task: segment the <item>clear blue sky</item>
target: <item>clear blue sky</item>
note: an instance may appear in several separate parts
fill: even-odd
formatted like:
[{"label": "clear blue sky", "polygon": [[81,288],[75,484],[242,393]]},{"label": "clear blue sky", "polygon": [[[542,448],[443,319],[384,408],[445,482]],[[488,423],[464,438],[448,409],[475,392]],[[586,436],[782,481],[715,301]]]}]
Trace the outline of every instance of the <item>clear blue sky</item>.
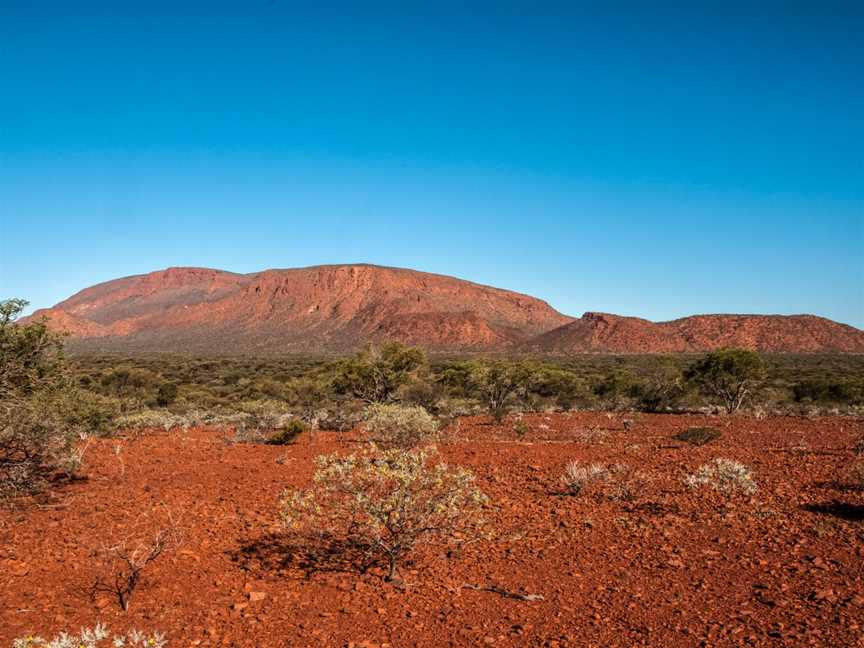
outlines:
[{"label": "clear blue sky", "polygon": [[864,3],[784,2],[754,8],[743,2],[611,3],[393,3],[357,2],[326,10],[282,1],[141,3],[0,2],[0,297],[20,296],[43,308],[95,282],[175,265],[209,266],[241,272],[324,263],[368,262],[444,273],[537,295],[569,315],[598,309],[658,320],[705,312],[815,313],[864,328]]}]

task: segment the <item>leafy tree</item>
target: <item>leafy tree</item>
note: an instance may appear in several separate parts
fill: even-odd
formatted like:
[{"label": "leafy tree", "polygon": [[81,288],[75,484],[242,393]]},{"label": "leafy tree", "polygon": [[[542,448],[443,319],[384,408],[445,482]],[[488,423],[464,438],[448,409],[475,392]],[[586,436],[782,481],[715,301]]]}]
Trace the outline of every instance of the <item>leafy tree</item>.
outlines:
[{"label": "leafy tree", "polygon": [[682,372],[678,366],[668,358],[664,358],[652,369],[641,385],[639,402],[642,409],[651,412],[657,412],[669,407],[673,407],[684,392],[684,378]]},{"label": "leafy tree", "polygon": [[387,342],[379,346],[371,345],[350,358],[339,361],[336,365],[333,389],[337,394],[348,395],[368,403],[385,403],[394,401],[398,389],[408,381],[412,374],[427,363],[425,352],[417,347],[408,347],[398,342]]},{"label": "leafy tree", "polygon": [[642,386],[637,376],[632,372],[626,369],[615,369],[601,377],[594,385],[593,390],[596,396],[604,400],[608,407],[615,410],[623,408],[626,404],[639,396]]},{"label": "leafy tree", "polygon": [[499,360],[476,366],[470,378],[474,394],[486,407],[490,415],[499,423],[504,419],[512,403],[517,397],[526,395],[533,373],[533,368],[526,363]]},{"label": "leafy tree", "polygon": [[740,349],[723,349],[706,355],[691,365],[685,373],[687,379],[699,387],[702,393],[721,402],[727,413],[733,413],[739,410],[743,404],[763,382],[766,372],[763,360],[756,352]]},{"label": "leafy tree", "polygon": [[577,401],[585,396],[585,384],[579,376],[571,371],[549,367],[545,367],[535,372],[530,387],[532,392],[544,398],[553,398],[557,406],[564,410],[570,410]]},{"label": "leafy tree", "polygon": [[65,419],[59,407],[68,381],[62,356],[62,338],[50,331],[43,319],[19,325],[16,320],[27,304],[25,300],[11,299],[0,302],[0,496],[9,495],[36,490],[49,475],[59,472],[70,473],[76,469],[75,438],[76,428]]}]

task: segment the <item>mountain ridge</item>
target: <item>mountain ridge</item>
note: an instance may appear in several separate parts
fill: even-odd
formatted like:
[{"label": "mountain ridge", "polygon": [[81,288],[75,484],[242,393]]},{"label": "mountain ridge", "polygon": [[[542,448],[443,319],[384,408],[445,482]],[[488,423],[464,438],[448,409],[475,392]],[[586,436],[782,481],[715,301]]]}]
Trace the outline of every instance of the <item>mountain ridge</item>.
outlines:
[{"label": "mountain ridge", "polygon": [[50,308],[36,311],[30,318],[46,316],[53,328],[70,332],[69,348],[82,351],[225,353],[258,353],[262,354],[344,352],[370,341],[393,339],[439,351],[565,353],[667,353],[707,351],[730,345],[763,351],[864,353],[864,331],[814,315],[772,315],[702,314],[662,322],[590,311],[578,319],[558,312],[545,301],[520,293],[444,275],[407,269],[360,263],[270,269],[244,274],[199,267],[173,267],[98,283],[82,290]]}]

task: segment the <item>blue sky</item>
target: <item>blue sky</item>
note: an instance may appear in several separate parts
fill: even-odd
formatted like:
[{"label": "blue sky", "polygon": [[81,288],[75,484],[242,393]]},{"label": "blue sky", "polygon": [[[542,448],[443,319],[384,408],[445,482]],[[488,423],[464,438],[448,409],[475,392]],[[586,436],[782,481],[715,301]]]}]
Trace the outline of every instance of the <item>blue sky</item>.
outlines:
[{"label": "blue sky", "polygon": [[757,9],[742,3],[521,3],[347,3],[323,9],[287,2],[130,3],[0,2],[0,297],[20,296],[43,308],[99,281],[176,265],[210,266],[240,272],[338,262],[371,262],[449,274],[539,296],[569,315],[595,309],[659,320],[706,312],[814,313],[864,328],[864,27],[862,3],[770,3]]}]

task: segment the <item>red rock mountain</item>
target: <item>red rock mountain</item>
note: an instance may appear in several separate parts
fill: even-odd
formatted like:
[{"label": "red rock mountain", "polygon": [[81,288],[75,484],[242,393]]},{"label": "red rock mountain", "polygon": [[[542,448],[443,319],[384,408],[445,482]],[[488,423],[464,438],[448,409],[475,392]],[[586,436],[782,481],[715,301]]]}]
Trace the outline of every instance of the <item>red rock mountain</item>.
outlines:
[{"label": "red rock mountain", "polygon": [[657,323],[634,317],[625,317],[601,313],[585,313],[583,317],[534,338],[524,345],[525,349],[549,353],[586,352],[631,353],[671,353],[708,351],[728,347],[737,347],[769,352],[798,352],[802,353],[829,352],[864,353],[864,331],[823,318],[811,315],[697,315],[667,322]]},{"label": "red rock mountain", "polygon": [[733,346],[769,351],[810,352],[833,351],[864,353],[864,331],[814,316],[705,315],[658,323],[632,317],[587,313],[579,320],[559,313],[543,301],[527,296],[450,277],[409,270],[368,265],[335,265],[240,274],[201,268],[175,268],[115,280],[90,287],[49,309],[35,312],[34,316],[47,316],[54,328],[70,332],[70,348],[81,351],[178,352],[215,355],[241,353],[272,354],[306,352],[346,351],[369,341],[396,339],[433,350],[464,351],[511,350],[556,353],[602,352],[623,353],[690,352]]},{"label": "red rock mountain", "polygon": [[338,351],[356,347],[369,340],[398,339],[432,349],[481,350],[505,348],[572,321],[539,299],[446,276],[401,269],[364,265],[335,265],[240,274],[201,268],[175,268],[106,282],[86,289],[50,309],[36,312],[34,316],[47,315],[55,327],[70,332],[74,349],[109,351],[171,351],[215,354],[243,352],[268,353]]}]

